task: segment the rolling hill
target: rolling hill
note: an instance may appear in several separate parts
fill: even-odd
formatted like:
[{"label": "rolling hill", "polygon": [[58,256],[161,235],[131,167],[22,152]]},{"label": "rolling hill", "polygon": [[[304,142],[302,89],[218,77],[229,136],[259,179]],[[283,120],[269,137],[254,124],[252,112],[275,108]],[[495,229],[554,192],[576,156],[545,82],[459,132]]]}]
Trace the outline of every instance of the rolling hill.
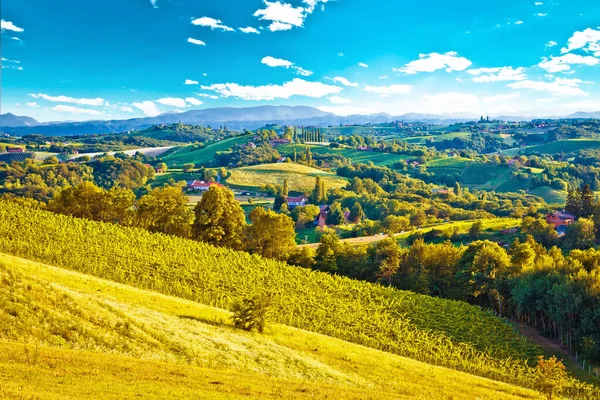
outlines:
[{"label": "rolling hill", "polygon": [[323,179],[327,188],[340,188],[346,186],[347,182],[346,178],[340,177],[332,173],[303,165],[291,163],[275,163],[243,167],[232,169],[226,183],[232,187],[245,188],[259,188],[265,184],[280,185],[287,179],[290,190],[297,191],[309,191],[313,189],[315,185],[315,180],[318,175]]},{"label": "rolling hill", "polygon": [[192,163],[197,166],[210,164],[209,163],[213,160],[216,153],[221,151],[225,151],[236,145],[242,145],[251,141],[253,136],[251,135],[245,135],[228,138],[218,141],[212,142],[203,147],[196,145],[182,146],[176,147],[166,152],[161,155],[161,160],[165,162],[169,167],[181,167],[185,164]]}]

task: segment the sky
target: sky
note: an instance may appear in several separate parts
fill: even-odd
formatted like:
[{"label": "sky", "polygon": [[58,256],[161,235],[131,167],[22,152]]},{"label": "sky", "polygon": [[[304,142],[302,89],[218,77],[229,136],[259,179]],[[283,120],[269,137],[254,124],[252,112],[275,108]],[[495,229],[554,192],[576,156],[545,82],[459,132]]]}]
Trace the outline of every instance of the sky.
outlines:
[{"label": "sky", "polygon": [[230,106],[241,107],[264,105],[307,105],[340,115],[386,113],[398,115],[407,113],[546,116],[567,115],[576,111],[600,111],[600,0],[437,0],[415,1],[383,0],[125,0],[83,1],[79,0],[1,0],[1,112],[25,115],[44,121],[134,118],[195,109]]}]

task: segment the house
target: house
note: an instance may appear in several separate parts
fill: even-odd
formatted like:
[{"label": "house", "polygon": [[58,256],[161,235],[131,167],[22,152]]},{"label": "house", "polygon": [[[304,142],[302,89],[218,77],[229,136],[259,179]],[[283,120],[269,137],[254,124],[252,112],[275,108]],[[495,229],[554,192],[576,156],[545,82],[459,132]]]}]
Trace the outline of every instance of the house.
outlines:
[{"label": "house", "polygon": [[303,206],[307,204],[307,200],[306,196],[302,195],[301,196],[295,197],[288,197],[287,201],[288,207],[291,211],[291,209],[299,206]]},{"label": "house", "polygon": [[282,163],[286,161],[287,157],[281,157],[279,158],[278,158],[277,162],[280,163]]},{"label": "house", "polygon": [[326,222],[329,209],[329,205],[322,205],[320,206],[319,206],[321,211],[315,222],[315,223],[318,227],[322,228],[327,226]]},{"label": "house", "polygon": [[552,225],[556,228],[569,225],[576,221],[576,217],[569,213],[562,211],[556,211],[558,212],[549,213],[546,218],[547,223]]},{"label": "house", "polygon": [[215,182],[206,182],[199,180],[193,180],[187,182],[187,188],[188,190],[197,191],[201,191],[203,192],[208,191],[211,186],[215,186],[222,187],[224,186],[219,183]]},{"label": "house", "polygon": [[6,152],[11,153],[24,153],[24,149],[20,147],[10,147],[8,148],[7,148]]}]

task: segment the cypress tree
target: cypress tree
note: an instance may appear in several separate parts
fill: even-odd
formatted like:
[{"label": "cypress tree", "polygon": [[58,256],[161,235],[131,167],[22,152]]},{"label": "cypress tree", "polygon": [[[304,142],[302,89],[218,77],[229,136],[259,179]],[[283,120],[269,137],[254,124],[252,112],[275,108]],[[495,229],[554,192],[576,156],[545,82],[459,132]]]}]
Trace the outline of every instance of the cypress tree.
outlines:
[{"label": "cypress tree", "polygon": [[595,195],[591,189],[589,184],[585,184],[581,192],[581,216],[586,218],[592,215],[594,211],[594,207]]}]

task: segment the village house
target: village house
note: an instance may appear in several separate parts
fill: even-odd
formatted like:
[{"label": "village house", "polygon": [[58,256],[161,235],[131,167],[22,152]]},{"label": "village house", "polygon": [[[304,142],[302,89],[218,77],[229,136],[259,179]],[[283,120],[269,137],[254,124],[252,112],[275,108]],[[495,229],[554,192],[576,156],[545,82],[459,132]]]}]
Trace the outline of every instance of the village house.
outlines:
[{"label": "village house", "polygon": [[290,210],[296,207],[303,206],[307,204],[307,200],[306,196],[302,195],[301,196],[295,197],[288,197],[287,201],[288,207]]},{"label": "village house", "polygon": [[548,214],[546,218],[547,223],[552,225],[556,228],[563,226],[567,226],[575,222],[576,218],[575,216],[569,213],[562,211],[553,212]]},{"label": "village house", "polygon": [[211,186],[215,186],[222,187],[224,186],[219,183],[215,182],[207,182],[199,180],[193,180],[187,182],[187,188],[188,190],[197,191],[208,191]]},{"label": "village house", "polygon": [[8,153],[24,153],[24,149],[21,147],[10,147],[5,151]]}]

